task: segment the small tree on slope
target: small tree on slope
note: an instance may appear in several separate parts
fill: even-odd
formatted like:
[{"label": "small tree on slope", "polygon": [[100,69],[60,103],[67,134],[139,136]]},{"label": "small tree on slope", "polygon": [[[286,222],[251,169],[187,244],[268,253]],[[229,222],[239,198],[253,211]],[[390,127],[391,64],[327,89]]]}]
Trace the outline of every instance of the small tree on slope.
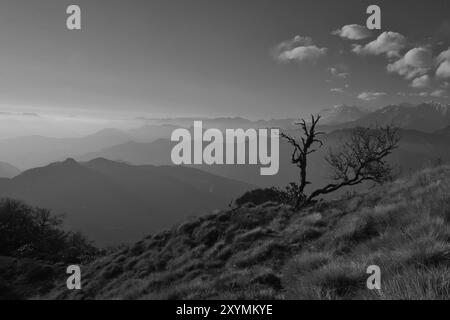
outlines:
[{"label": "small tree on slope", "polygon": [[347,186],[351,186],[359,184],[365,181],[373,181],[377,183],[381,183],[387,180],[391,175],[391,168],[386,161],[386,157],[396,149],[400,140],[398,129],[390,126],[370,128],[357,127],[350,130],[350,137],[342,146],[335,150],[331,150],[326,158],[327,163],[331,166],[333,174],[332,178],[333,182],[309,194],[305,194],[305,187],[310,183],[307,179],[307,172],[308,156],[319,148],[323,146],[323,142],[319,137],[325,133],[317,131],[317,125],[321,116],[311,116],[311,122],[309,126],[303,118],[298,124],[303,135],[300,139],[296,139],[282,132],[281,136],[289,142],[294,148],[291,161],[300,169],[300,182],[296,185],[295,200],[295,206],[297,208],[310,203],[319,196],[331,193]]}]

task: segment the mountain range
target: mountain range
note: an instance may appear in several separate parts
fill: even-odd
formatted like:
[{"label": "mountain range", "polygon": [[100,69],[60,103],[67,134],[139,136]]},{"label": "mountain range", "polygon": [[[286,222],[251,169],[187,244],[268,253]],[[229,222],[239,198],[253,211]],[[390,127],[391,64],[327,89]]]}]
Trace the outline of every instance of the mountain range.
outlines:
[{"label": "mountain range", "polygon": [[[0,139],[0,160],[9,163],[22,170],[43,166],[55,161],[61,161],[69,157],[76,158],[93,158],[92,155],[109,151],[113,157],[117,151],[107,150],[109,148],[120,148],[122,153],[126,143],[128,148],[137,149],[137,144],[146,144],[157,141],[159,139],[169,140],[173,130],[180,127],[191,128],[194,120],[202,120],[204,128],[216,128],[222,130],[228,128],[279,128],[286,131],[294,130],[295,119],[267,120],[252,121],[242,118],[218,118],[212,119],[174,118],[172,119],[145,119],[146,124],[138,128],[125,131],[114,129],[105,129],[94,134],[78,138],[53,138],[38,136],[29,136],[6,139]],[[336,130],[355,127],[355,126],[394,125],[404,129],[433,133],[446,130],[450,133],[450,105],[432,102],[417,105],[403,104],[387,106],[371,112],[356,106],[339,106],[321,111],[323,118],[320,126],[321,130],[331,133]],[[167,162],[144,162],[148,163],[163,163],[167,164]],[[123,160],[123,156],[115,158]],[[131,153],[128,157],[135,158]],[[107,156],[105,158],[116,159]]]},{"label": "mountain range", "polygon": [[251,185],[217,176],[191,168],[181,167],[134,166],[104,159],[96,159],[81,164],[72,159],[68,159],[62,162],[53,163],[47,166],[26,171],[11,179],[0,179],[0,195],[25,201],[33,205],[52,209],[57,213],[66,213],[66,224],[68,228],[81,231],[101,245],[108,245],[136,240],[148,232],[156,232],[168,227],[184,218],[209,210],[225,207],[235,198],[254,187]]},{"label": "mountain range", "polygon": [[4,162],[0,162],[0,178],[11,178],[19,174],[20,172],[20,170],[14,166],[8,163]]},{"label": "mountain range", "polygon": [[41,166],[76,155],[93,151],[131,140],[132,139],[119,129],[105,129],[94,134],[78,138],[58,138],[38,136],[28,136],[5,139],[0,140],[0,159],[14,165],[22,170]]},{"label": "mountain range", "polygon": [[320,123],[327,125],[335,125],[344,123],[358,120],[369,113],[369,111],[357,106],[338,105],[331,108],[325,109],[318,113],[322,116]]},{"label": "mountain range", "polygon": [[[395,167],[396,171],[409,172],[417,170],[437,161],[445,162],[450,160],[450,137],[443,132],[439,133],[429,133],[412,130],[400,129],[401,138],[400,147],[388,158]],[[282,187],[295,180],[298,173],[297,168],[290,163],[292,147],[283,140],[280,140],[280,169],[278,174],[273,176],[261,176],[257,165],[195,165],[189,166],[220,176],[263,187],[277,186]],[[157,165],[172,165],[170,156],[172,147],[176,144],[168,140],[160,139],[150,143],[143,143],[129,142],[101,150],[97,152],[84,155],[76,159],[87,161],[100,157],[111,159],[117,161],[123,161],[136,165],[152,164]],[[341,129],[325,134],[322,138],[324,146],[316,152],[310,155],[308,174],[313,184],[309,187],[316,187],[329,181],[329,173],[328,165],[324,159],[330,148],[336,148],[343,142],[350,133],[350,129]],[[289,130],[289,135],[296,136],[299,132]]]},{"label": "mountain range", "polygon": [[331,124],[327,131],[334,130],[340,128],[348,128],[358,126],[362,126],[364,127],[376,125],[393,125],[403,129],[407,129],[421,131],[430,133],[450,126],[450,104],[444,104],[432,101],[431,102],[423,103],[417,105],[413,105],[405,103],[397,105],[389,105],[366,114],[355,120],[338,124],[337,123]]},{"label": "mountain range", "polygon": [[[0,159],[22,169],[34,168],[22,172],[10,165],[0,164],[0,197],[11,197],[24,200],[33,205],[51,208],[56,212],[67,214],[68,227],[80,230],[102,245],[137,240],[143,233],[158,231],[169,226],[187,216],[225,206],[244,192],[255,187],[283,187],[297,179],[298,169],[290,163],[292,147],[282,140],[280,144],[280,172],[274,176],[260,176],[260,166],[242,165],[216,165],[172,166],[170,155],[173,145],[168,136],[179,125],[185,125],[188,129],[192,119],[165,119],[128,131],[106,129],[95,134],[80,138],[62,139],[34,136],[0,140]],[[327,133],[323,137],[324,147],[310,157],[308,169],[308,179],[313,182],[308,188],[315,188],[329,182],[330,171],[324,158],[329,149],[338,147],[350,133],[349,128],[360,125],[396,124],[402,127],[400,147],[388,158],[398,174],[417,170],[432,164],[450,161],[450,106],[432,102],[415,106],[404,104],[385,107],[370,113],[356,111],[357,107],[339,107],[334,109],[323,127]],[[253,122],[239,118],[209,119],[207,126],[247,125],[257,123],[262,126],[277,123],[268,121]],[[279,120],[280,127],[286,132],[294,136],[300,133],[292,128],[293,120]],[[347,122],[339,123],[345,119],[359,113],[361,118]],[[420,130],[410,129],[417,126]]]}]

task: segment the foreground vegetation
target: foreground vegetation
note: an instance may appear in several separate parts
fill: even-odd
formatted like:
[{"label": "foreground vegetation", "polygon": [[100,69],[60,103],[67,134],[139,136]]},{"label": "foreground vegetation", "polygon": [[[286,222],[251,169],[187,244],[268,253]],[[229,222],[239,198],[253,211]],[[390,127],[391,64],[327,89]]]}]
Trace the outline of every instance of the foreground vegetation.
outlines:
[{"label": "foreground vegetation", "polygon": [[[307,299],[450,299],[450,223],[450,166],[423,170],[412,176],[389,183],[363,194],[350,194],[338,200],[318,203],[299,211],[293,210],[291,206],[270,202],[259,205],[244,204],[186,222],[170,230],[148,237],[137,243],[100,258],[83,267],[83,290],[68,292],[63,279],[54,283],[55,288],[34,297],[65,299]],[[366,270],[369,265],[379,265],[382,273],[381,290],[370,291],[366,287]]]},{"label": "foreground vegetation", "polygon": [[30,206],[20,201],[4,199],[0,201],[0,299],[20,299],[47,292],[52,288],[53,283],[65,275],[67,264],[86,264],[93,260],[100,255],[101,251],[94,247],[81,233],[63,230],[63,216],[53,214],[50,210]]},{"label": "foreground vegetation", "polygon": [[78,232],[67,231],[63,229],[63,216],[53,214],[51,210],[33,207],[26,204],[20,201],[9,199],[0,200],[0,256],[7,256],[21,258],[31,258],[49,262],[82,263],[92,260],[99,252],[84,235]]}]

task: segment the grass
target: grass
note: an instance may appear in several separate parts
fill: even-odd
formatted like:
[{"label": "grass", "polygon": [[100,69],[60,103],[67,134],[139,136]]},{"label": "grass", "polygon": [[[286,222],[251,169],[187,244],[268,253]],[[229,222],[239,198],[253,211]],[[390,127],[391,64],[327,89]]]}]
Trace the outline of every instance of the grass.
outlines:
[{"label": "grass", "polygon": [[[449,267],[450,261],[450,166],[443,166],[423,171],[371,190],[367,193],[346,195],[337,200],[319,203],[298,213],[288,206],[271,203],[255,206],[250,205],[232,208],[194,219],[102,258],[84,267],[85,290],[77,293],[65,291],[64,282],[58,283],[50,292],[39,297],[66,299],[92,298],[99,299],[450,299]],[[366,271],[369,265],[378,265],[381,269],[381,290],[370,291],[366,286],[368,275]]]}]

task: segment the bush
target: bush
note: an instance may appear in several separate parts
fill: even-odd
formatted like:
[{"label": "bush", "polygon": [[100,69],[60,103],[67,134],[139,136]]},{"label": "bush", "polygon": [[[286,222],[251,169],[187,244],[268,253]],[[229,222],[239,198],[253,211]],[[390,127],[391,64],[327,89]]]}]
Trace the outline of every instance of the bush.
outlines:
[{"label": "bush", "polygon": [[261,189],[257,189],[247,192],[242,196],[235,201],[236,205],[241,206],[245,205],[250,203],[255,205],[259,205],[263,204],[267,202],[271,202],[282,203],[284,200],[283,192],[276,188],[272,187],[272,188]]},{"label": "bush", "polygon": [[8,199],[0,200],[0,255],[7,256],[27,258],[34,258],[54,262],[83,263],[91,260],[98,255],[99,251],[87,240],[85,236],[77,232],[67,232],[62,229],[63,221],[63,216],[53,214],[50,210],[28,206],[24,202]]}]

